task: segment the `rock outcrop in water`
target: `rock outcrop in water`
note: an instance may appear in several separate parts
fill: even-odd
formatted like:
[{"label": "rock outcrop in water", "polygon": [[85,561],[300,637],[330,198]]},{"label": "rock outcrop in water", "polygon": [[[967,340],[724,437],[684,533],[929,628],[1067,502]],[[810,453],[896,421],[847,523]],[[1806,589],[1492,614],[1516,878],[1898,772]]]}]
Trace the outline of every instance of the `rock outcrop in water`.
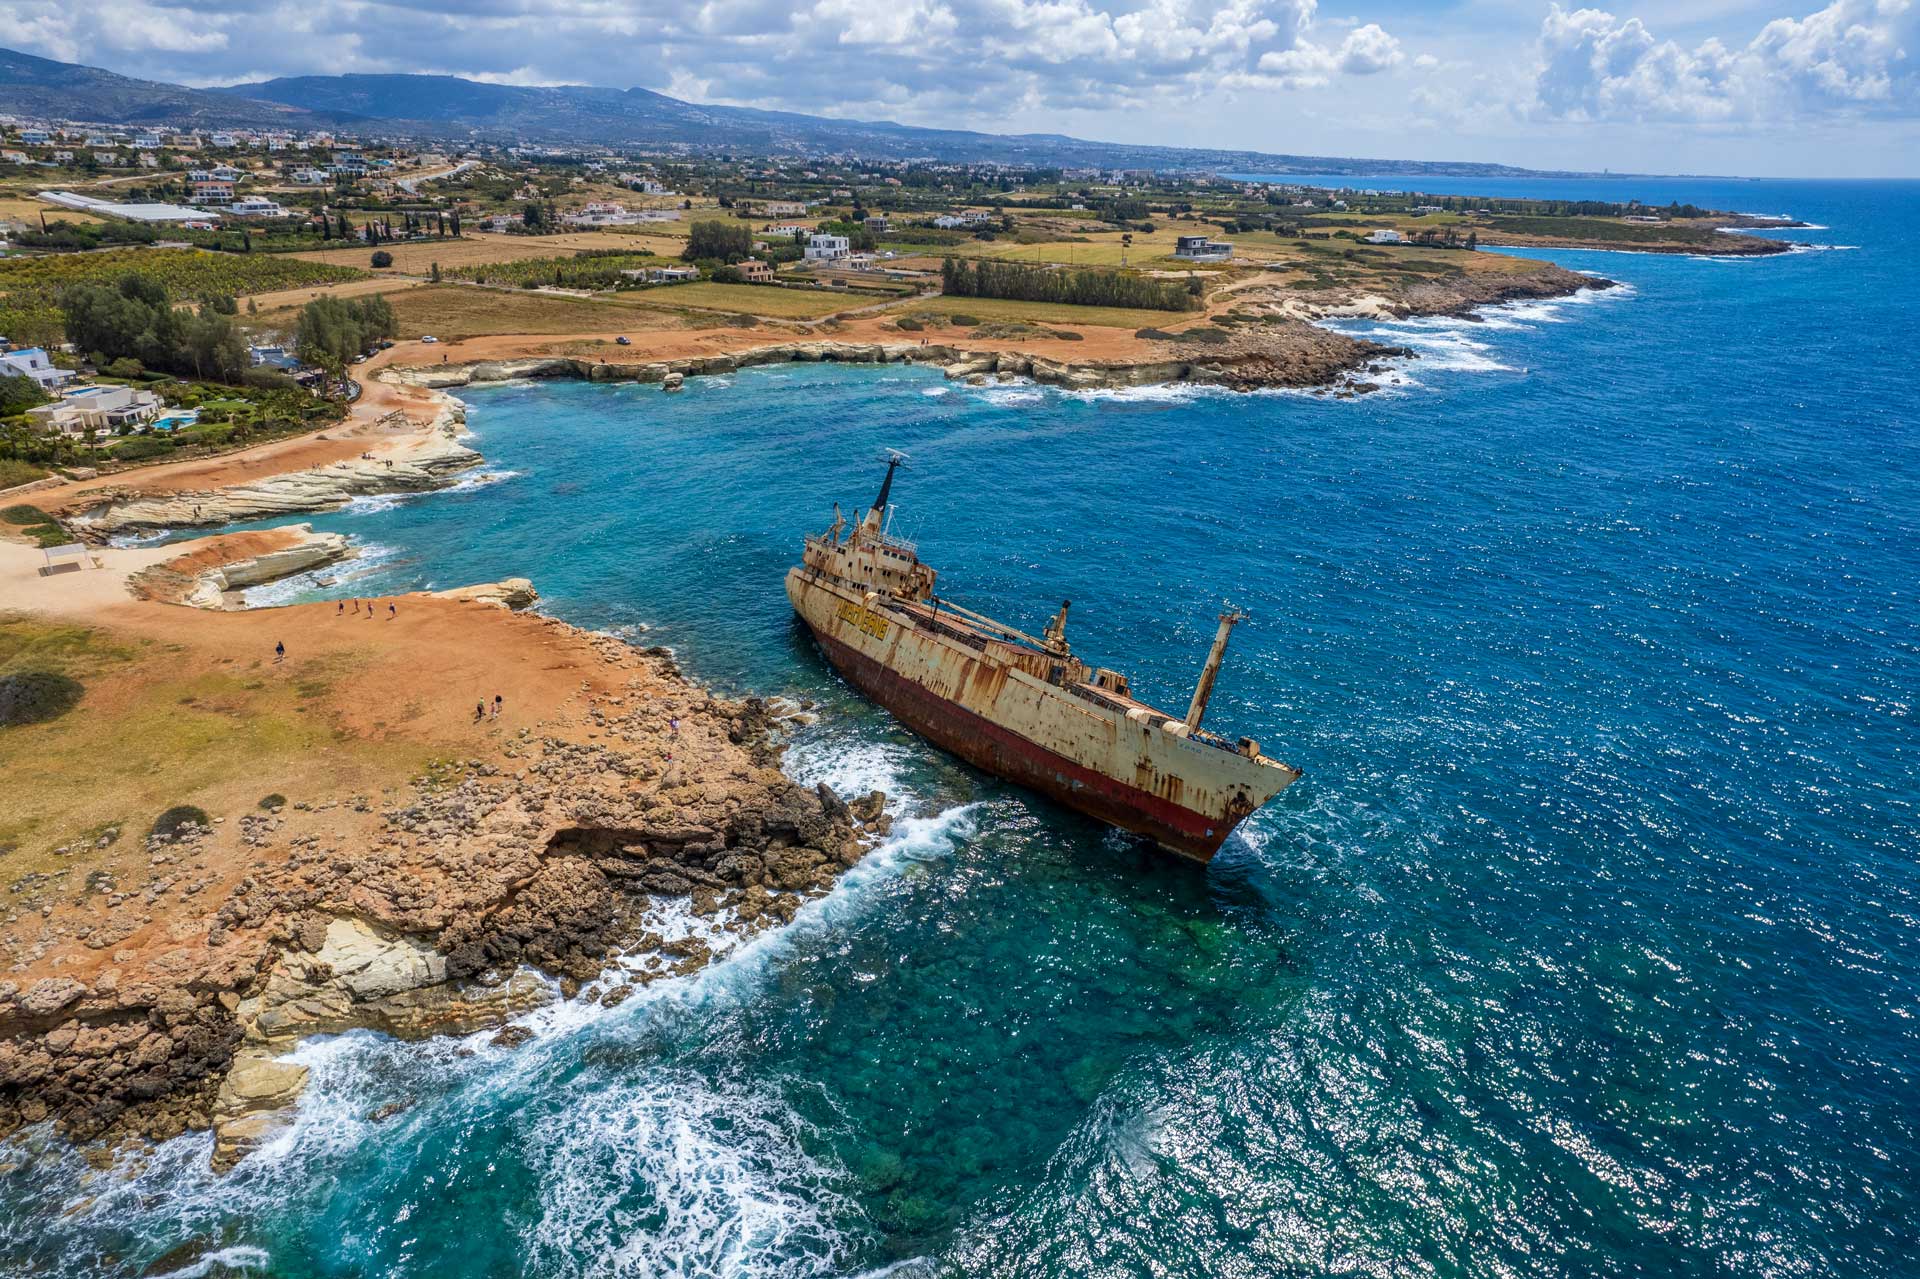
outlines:
[{"label": "rock outcrop in water", "polygon": [[387,493],[425,491],[445,486],[458,473],[478,465],[482,456],[453,438],[459,414],[453,412],[444,427],[401,456],[357,458],[314,469],[285,472],[218,489],[199,491],[144,492],[136,488],[138,471],[128,475],[129,487],[88,493],[86,506],[63,513],[63,522],[76,533],[95,542],[120,533],[172,528],[213,526],[277,516],[310,513],[335,508],[356,497]]},{"label": "rock outcrop in water", "polygon": [[232,593],[276,581],[340,561],[356,553],[345,534],[315,532],[309,524],[297,524],[265,532],[214,538],[203,549],[139,572],[129,580],[129,587],[140,597],[205,609],[228,608]]},{"label": "rock outcrop in water", "polygon": [[[305,1074],[276,1058],[302,1036],[365,1027],[404,1037],[467,1032],[497,1023],[614,973],[601,1002],[618,1003],[635,982],[698,970],[710,956],[698,937],[663,938],[649,914],[669,900],[714,928],[742,934],[790,920],[807,897],[825,891],[888,827],[880,796],[845,801],[825,788],[805,789],[781,773],[773,712],[758,700],[723,700],[683,679],[667,654],[593,636],[614,693],[596,696],[574,733],[519,733],[492,760],[443,761],[383,808],[359,796],[302,802],[238,818],[238,836],[255,860],[231,890],[175,921],[177,943],[153,956],[115,951],[116,964],[90,984],[63,977],[0,986],[0,1133],[50,1118],[74,1138],[171,1137],[189,1129],[216,1129],[216,1160],[225,1167],[274,1130]],[[112,951],[149,922],[161,891],[193,895],[206,883],[211,830],[189,824],[177,836],[151,838],[148,851],[165,881],[116,907],[84,937],[87,947]]]}]

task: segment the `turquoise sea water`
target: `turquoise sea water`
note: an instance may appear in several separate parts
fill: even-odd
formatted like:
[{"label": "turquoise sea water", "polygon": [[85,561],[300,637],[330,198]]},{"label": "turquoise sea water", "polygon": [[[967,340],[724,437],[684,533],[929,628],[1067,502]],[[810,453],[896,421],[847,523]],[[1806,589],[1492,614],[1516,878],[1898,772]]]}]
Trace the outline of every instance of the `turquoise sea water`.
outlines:
[{"label": "turquoise sea water", "polygon": [[[815,698],[824,716],[794,744],[793,771],[894,795],[901,832],[787,930],[613,1009],[556,1008],[520,1051],[349,1035],[302,1048],[316,1076],[292,1131],[224,1179],[204,1174],[205,1138],[176,1141],[136,1168],[98,1176],[42,1134],[11,1148],[0,1181],[0,1268],[9,1273],[137,1274],[183,1242],[208,1251],[160,1270],[300,1276],[1301,1275],[1908,1275],[1920,1253],[1920,1102],[1915,1099],[1920,746],[1920,486],[1910,322],[1920,184],[1686,183],[1679,198],[1813,220],[1806,253],[1744,262],[1589,253],[1554,255],[1628,287],[1461,320],[1350,327],[1419,349],[1387,392],[1357,401],[1167,390],[1076,396],[1024,385],[964,389],[923,370],[780,367],[691,382],[679,397],[636,386],[510,385],[467,395],[490,477],[443,495],[367,502],[315,521],[370,548],[356,580],[291,592],[375,594],[528,574],[556,616],[673,646],[691,671],[728,689]],[[1075,647],[1168,707],[1183,704],[1223,598],[1246,610],[1209,718],[1307,770],[1203,871],[1174,862],[943,758],[848,692],[791,622],[780,585],[801,535],[872,495],[882,445],[911,451],[897,518],[957,598],[1022,624],[1071,596]],[[411,1108],[378,1126],[364,1116],[392,1099]]]}]

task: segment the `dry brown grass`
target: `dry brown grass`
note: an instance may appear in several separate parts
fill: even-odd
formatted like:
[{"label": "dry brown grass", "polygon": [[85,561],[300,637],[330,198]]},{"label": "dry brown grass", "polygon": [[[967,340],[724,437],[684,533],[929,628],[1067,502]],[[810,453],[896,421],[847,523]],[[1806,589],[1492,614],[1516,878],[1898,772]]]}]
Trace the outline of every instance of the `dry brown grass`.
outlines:
[{"label": "dry brown grass", "polygon": [[41,214],[46,214],[48,221],[62,220],[78,224],[99,222],[103,220],[90,214],[64,209],[25,195],[8,192],[0,194],[0,220],[17,221],[38,227]]},{"label": "dry brown grass", "polygon": [[625,304],[618,300],[580,299],[551,294],[449,285],[419,287],[391,296],[400,337],[409,338],[430,334],[447,341],[470,337],[521,334],[579,334],[625,329],[639,330],[682,327],[682,318],[670,312]]},{"label": "dry brown grass", "polygon": [[[395,258],[390,274],[427,275],[436,261],[445,271],[457,267],[545,257],[572,256],[591,250],[626,252],[660,251],[671,241],[671,255],[677,255],[684,243],[684,232],[678,239],[666,234],[640,236],[596,231],[537,237],[470,233],[457,240],[386,245],[381,247]],[[348,248],[300,251],[295,256],[315,261],[369,269],[373,247],[359,246]]]}]

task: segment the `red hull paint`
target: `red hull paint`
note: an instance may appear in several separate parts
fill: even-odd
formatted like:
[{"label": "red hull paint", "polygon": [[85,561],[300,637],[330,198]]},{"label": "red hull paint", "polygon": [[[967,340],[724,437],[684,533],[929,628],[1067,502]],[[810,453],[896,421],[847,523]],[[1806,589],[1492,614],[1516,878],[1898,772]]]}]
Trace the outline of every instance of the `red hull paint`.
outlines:
[{"label": "red hull paint", "polygon": [[1174,852],[1204,863],[1211,859],[1239,819],[1215,819],[1089,769],[997,725],[974,712],[945,699],[808,625],[831,664],[860,689],[926,739],[977,767],[1037,791],[1069,807],[1107,823],[1153,840]]}]

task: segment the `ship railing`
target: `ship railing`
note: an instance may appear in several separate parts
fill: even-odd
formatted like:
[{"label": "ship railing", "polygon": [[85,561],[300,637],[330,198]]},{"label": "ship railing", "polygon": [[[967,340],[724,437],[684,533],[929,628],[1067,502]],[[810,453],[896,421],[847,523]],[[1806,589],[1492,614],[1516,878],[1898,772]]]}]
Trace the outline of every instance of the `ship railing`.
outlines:
[{"label": "ship railing", "polygon": [[895,549],[917,557],[917,544],[913,541],[884,532],[874,532],[866,535],[866,539],[880,545]]}]

